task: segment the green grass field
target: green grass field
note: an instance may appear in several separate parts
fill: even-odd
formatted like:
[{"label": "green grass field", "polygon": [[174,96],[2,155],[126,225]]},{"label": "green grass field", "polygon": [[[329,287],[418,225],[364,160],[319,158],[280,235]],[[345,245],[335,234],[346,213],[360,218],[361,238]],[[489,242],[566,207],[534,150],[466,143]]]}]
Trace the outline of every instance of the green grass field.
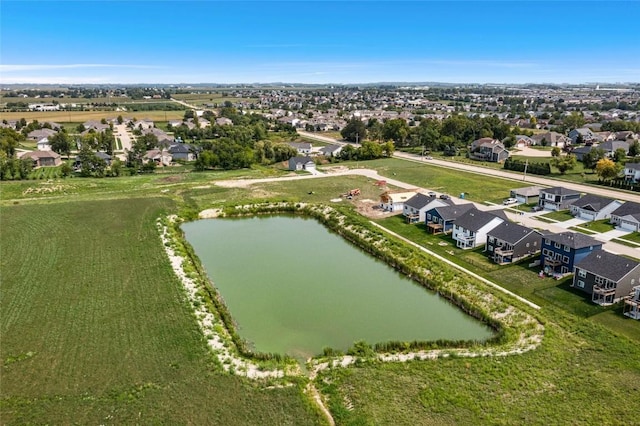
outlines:
[{"label": "green grass field", "polygon": [[396,159],[385,159],[363,162],[353,162],[339,163],[343,165],[347,165],[352,168],[361,166],[377,170],[382,175],[432,190],[447,193],[453,196],[458,196],[464,191],[465,198],[473,201],[480,202],[488,201],[496,203],[500,203],[509,196],[511,189],[521,186],[518,182],[506,179],[492,178],[471,173],[443,168],[432,165]]},{"label": "green grass field", "polygon": [[574,218],[574,216],[570,214],[568,210],[564,210],[560,211],[552,211],[539,216],[560,222],[563,222]]},{"label": "green grass field", "polygon": [[1,417],[4,424],[247,424],[317,424],[321,420],[297,386],[266,390],[238,377],[223,374],[208,351],[178,282],[166,260],[155,225],[158,216],[174,208],[167,198],[128,198],[117,200],[72,202],[3,207],[0,242],[2,278],[0,327],[2,339],[0,354],[2,380]]}]

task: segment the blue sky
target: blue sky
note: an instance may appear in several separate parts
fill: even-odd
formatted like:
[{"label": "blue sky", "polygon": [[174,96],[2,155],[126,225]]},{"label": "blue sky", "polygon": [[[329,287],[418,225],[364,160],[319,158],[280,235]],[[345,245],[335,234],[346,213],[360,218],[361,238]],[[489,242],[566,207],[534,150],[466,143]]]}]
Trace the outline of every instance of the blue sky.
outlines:
[{"label": "blue sky", "polygon": [[581,1],[469,1],[319,1],[255,2],[229,1],[36,1],[0,0],[0,83],[244,83],[263,82],[320,83],[360,83],[394,81],[418,82],[431,81],[460,83],[595,82],[640,82],[640,1]]}]

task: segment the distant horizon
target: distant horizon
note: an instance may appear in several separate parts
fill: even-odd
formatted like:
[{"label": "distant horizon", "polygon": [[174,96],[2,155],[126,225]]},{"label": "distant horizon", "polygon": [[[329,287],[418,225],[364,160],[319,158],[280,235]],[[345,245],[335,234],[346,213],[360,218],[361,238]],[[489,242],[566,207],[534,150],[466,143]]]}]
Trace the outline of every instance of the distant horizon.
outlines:
[{"label": "distant horizon", "polygon": [[[28,82],[20,83],[9,83],[1,82],[2,88],[13,86],[30,86],[34,87],[41,86],[74,86],[78,87],[99,86],[123,86],[142,87],[157,86],[188,87],[197,86],[206,87],[225,86],[229,87],[244,86],[289,86],[293,87],[302,86],[374,86],[372,87],[391,85],[398,86],[402,85],[415,86],[426,86],[430,85],[439,86],[556,86],[564,87],[571,86],[594,86],[594,90],[597,86],[609,85],[607,86],[631,86],[640,85],[640,81],[614,82],[584,82],[572,83],[564,82],[560,83],[554,82],[537,82],[515,83],[485,82],[458,82],[436,81],[385,81],[365,82],[343,83],[334,82],[326,83],[309,83],[278,81],[271,82],[240,82],[230,83],[208,82],[194,82],[190,83],[184,82],[148,82],[128,83],[116,82],[94,83],[61,83],[57,82],[47,83],[32,83]],[[606,86],[599,88],[606,89]]]},{"label": "distant horizon", "polygon": [[21,1],[3,0],[0,18],[0,84],[115,85],[205,84],[236,85],[267,84],[274,82],[303,85],[359,85],[392,82],[446,82],[450,84],[548,84],[552,85],[603,84],[631,84],[640,81],[640,45],[635,25],[616,25],[608,29],[604,18],[640,16],[640,1],[564,1],[284,1],[92,1]]}]

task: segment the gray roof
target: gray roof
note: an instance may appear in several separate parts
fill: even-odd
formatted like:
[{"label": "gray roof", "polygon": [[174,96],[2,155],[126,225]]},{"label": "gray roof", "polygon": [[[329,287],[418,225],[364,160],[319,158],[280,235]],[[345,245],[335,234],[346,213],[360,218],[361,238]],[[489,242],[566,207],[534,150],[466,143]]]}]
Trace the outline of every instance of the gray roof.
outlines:
[{"label": "gray roof", "polygon": [[[493,220],[498,217],[498,216],[489,212],[481,211],[474,208],[469,210],[455,220],[455,225],[474,232],[480,230],[484,226]],[[506,219],[500,218],[504,221]]]},{"label": "gray roof", "polygon": [[624,141],[620,141],[616,140],[618,141],[606,141],[599,144],[598,147],[602,149],[606,152],[614,152],[618,149],[620,148],[624,149],[626,154],[629,150],[629,142]]},{"label": "gray roof", "polygon": [[634,260],[607,252],[603,250],[596,250],[577,263],[576,267],[606,278],[616,282],[623,278],[640,265],[640,263]]},{"label": "gray roof", "polygon": [[297,156],[290,158],[289,162],[293,160],[296,163],[305,164],[311,162],[313,162],[313,159],[311,157],[307,156]]},{"label": "gray roof", "polygon": [[516,189],[513,189],[510,191],[516,195],[524,196],[527,197],[538,196],[540,192],[543,188],[542,187],[534,186],[530,186],[532,187],[528,187]]},{"label": "gray roof", "polygon": [[511,244],[515,244],[532,233],[540,234],[538,232],[532,229],[518,224],[513,222],[505,221],[492,230],[487,233],[487,234],[500,240],[505,241]]},{"label": "gray roof", "polygon": [[326,146],[321,148],[320,151],[322,153],[327,154],[331,154],[335,152],[341,148],[341,146],[339,145],[328,145]]},{"label": "gray roof", "polygon": [[412,207],[419,210],[435,199],[437,197],[427,195],[420,193],[418,193],[412,197],[404,203],[407,206]]},{"label": "gray roof", "polygon": [[553,233],[545,235],[544,238],[548,239],[552,242],[557,243],[568,246],[573,249],[578,249],[587,247],[592,246],[602,246],[603,243],[599,241],[594,238],[584,234],[572,232],[561,232],[563,233],[553,234]]},{"label": "gray roof", "polygon": [[573,202],[572,205],[573,206],[587,210],[597,212],[603,209],[603,208],[616,201],[616,200],[609,198],[597,195],[592,194],[588,194]]},{"label": "gray roof", "polygon": [[303,142],[299,143],[300,142],[290,142],[287,144],[297,149],[311,149],[312,147],[311,143],[307,143]]},{"label": "gray roof", "polygon": [[541,189],[541,194],[542,192],[556,195],[563,195],[580,194],[580,191],[573,190],[562,187],[551,187],[553,188]]},{"label": "gray roof", "polygon": [[431,210],[436,210],[442,219],[446,221],[454,220],[458,218],[469,210],[475,208],[473,204],[469,203],[468,204],[454,205],[448,206],[436,207]]},{"label": "gray roof", "polygon": [[622,205],[612,212],[612,215],[619,216],[626,216],[630,215],[634,217],[640,217],[640,203],[637,203],[628,201],[622,204]]},{"label": "gray roof", "polygon": [[636,170],[640,170],[640,163],[626,163],[625,166],[626,169]]}]

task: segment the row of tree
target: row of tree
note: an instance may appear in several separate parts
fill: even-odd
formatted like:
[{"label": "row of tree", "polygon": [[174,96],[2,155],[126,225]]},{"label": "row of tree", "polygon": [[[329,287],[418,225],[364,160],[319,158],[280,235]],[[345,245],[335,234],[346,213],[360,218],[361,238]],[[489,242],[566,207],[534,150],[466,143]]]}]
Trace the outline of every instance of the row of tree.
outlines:
[{"label": "row of tree", "polygon": [[373,118],[365,122],[356,117],[349,120],[341,132],[342,138],[353,143],[368,139],[381,142],[392,141],[398,147],[422,147],[428,151],[441,151],[447,146],[453,146],[464,147],[474,140],[485,137],[502,140],[511,135],[527,133],[525,131],[517,128],[512,130],[510,126],[494,116],[472,118],[462,115],[453,115],[443,120],[424,119],[412,126],[401,118],[387,120],[383,122]]}]

